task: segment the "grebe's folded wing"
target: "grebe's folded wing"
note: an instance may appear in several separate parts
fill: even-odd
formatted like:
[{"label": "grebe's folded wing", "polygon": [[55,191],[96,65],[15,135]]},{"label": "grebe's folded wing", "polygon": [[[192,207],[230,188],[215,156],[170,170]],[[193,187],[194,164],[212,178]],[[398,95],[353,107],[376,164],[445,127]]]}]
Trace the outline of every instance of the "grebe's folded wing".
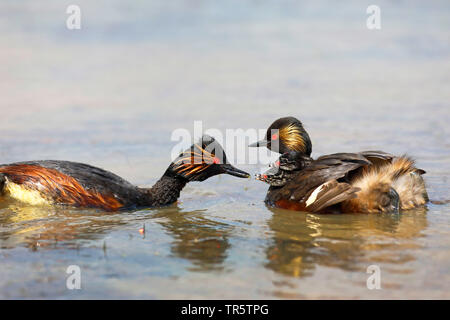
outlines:
[{"label": "grebe's folded wing", "polygon": [[360,152],[360,154],[369,160],[372,164],[377,166],[382,165],[387,163],[391,163],[395,156],[391,154],[381,151],[364,151]]},{"label": "grebe's folded wing", "polygon": [[356,197],[356,192],[360,191],[360,188],[356,188],[347,183],[342,182],[340,183],[335,180],[331,180],[324,183],[318,187],[314,189],[312,193],[307,197],[305,205],[306,210],[313,212],[317,212],[322,210],[333,205]]},{"label": "grebe's folded wing", "polygon": [[275,202],[282,199],[294,202],[303,203],[309,211],[319,211],[329,206],[356,197],[355,193],[360,190],[343,181],[338,181],[349,173],[372,163],[360,154],[348,153],[340,153],[330,155],[323,156],[314,161],[307,167],[301,171],[289,182],[275,193],[273,201]]}]

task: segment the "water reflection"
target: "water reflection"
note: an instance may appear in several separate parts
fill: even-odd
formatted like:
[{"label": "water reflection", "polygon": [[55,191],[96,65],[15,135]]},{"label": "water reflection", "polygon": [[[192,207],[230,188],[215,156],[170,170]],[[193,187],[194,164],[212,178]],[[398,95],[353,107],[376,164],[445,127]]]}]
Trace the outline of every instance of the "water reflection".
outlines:
[{"label": "water reflection", "polygon": [[78,249],[82,243],[78,240],[93,240],[100,239],[114,227],[126,224],[123,217],[118,214],[107,213],[97,210],[82,210],[74,208],[42,206],[28,206],[12,201],[2,201],[0,209],[0,247],[4,249],[8,249],[20,246],[24,246],[33,250],[37,250],[40,248],[74,248]]},{"label": "water reflection", "polygon": [[229,236],[233,228],[231,225],[205,217],[204,216],[206,210],[200,210],[188,212],[179,210],[167,211],[165,210],[153,216],[153,218],[165,218],[157,222],[173,237],[173,241],[171,245],[171,252],[176,256],[191,261],[194,267],[190,268],[191,271],[219,271],[224,269],[224,262],[227,257],[227,252],[230,247]]},{"label": "water reflection", "polygon": [[[266,223],[273,233],[265,250],[266,260],[265,267],[278,273],[294,277],[311,277],[318,266],[332,267],[347,271],[365,272],[368,265],[376,263],[387,263],[393,266],[391,271],[399,273],[408,273],[407,263],[416,259],[413,251],[423,246],[419,240],[423,235],[422,231],[428,226],[426,211],[425,208],[396,215],[319,215],[276,209],[270,209],[273,213]],[[24,246],[32,250],[49,249],[77,249],[86,244],[86,240],[100,240],[115,230],[122,230],[124,226],[145,223],[152,228],[159,226],[170,236],[169,242],[170,252],[173,256],[188,260],[193,265],[187,270],[197,272],[225,271],[227,267],[226,261],[231,247],[230,239],[235,232],[235,226],[215,218],[208,210],[185,211],[177,206],[146,211],[133,212],[107,213],[95,210],[83,210],[59,207],[44,207],[26,206],[12,202],[2,202],[0,209],[0,248],[10,248]]]},{"label": "water reflection", "polygon": [[[270,210],[274,213],[268,222],[268,226],[274,233],[271,243],[266,250],[267,263],[266,267],[279,273],[295,277],[311,276],[318,265],[338,268],[349,271],[365,271],[369,264],[378,263],[391,263],[401,265],[416,258],[406,249],[422,248],[417,239],[423,236],[422,232],[427,226],[426,208],[423,208],[398,215],[350,215],[346,214],[338,215],[318,215],[275,209]],[[407,272],[407,268],[396,270],[399,272]]]},{"label": "water reflection", "polygon": [[[85,244],[87,240],[95,240],[102,239],[118,227],[122,228],[126,225],[132,225],[139,221],[144,223],[149,221],[161,226],[172,238],[170,245],[172,255],[191,261],[194,267],[190,268],[191,271],[216,271],[223,270],[227,252],[230,247],[228,238],[233,227],[225,223],[204,217],[205,210],[184,211],[175,205],[166,208],[137,212],[127,212],[109,213],[94,209],[91,210],[61,207],[50,207],[28,206],[8,200],[0,202],[0,248],[6,249],[20,246],[24,246],[34,251],[41,248],[54,249],[78,249]],[[106,256],[106,249],[104,245],[103,249]]]}]

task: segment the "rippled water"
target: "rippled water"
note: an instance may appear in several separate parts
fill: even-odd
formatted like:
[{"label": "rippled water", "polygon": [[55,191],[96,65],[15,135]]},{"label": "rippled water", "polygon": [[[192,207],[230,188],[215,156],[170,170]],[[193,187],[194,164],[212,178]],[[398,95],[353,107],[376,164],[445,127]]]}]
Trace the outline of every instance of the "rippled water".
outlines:
[{"label": "rippled water", "polygon": [[[155,182],[170,163],[171,132],[178,127],[193,131],[193,121],[202,119],[204,128],[265,128],[277,117],[291,115],[302,119],[313,141],[313,156],[331,152],[379,149],[398,154],[407,153],[416,157],[418,166],[428,171],[425,177],[431,200],[449,200],[450,155],[449,130],[450,70],[448,32],[450,25],[450,7],[446,1],[400,3],[380,1],[382,30],[370,31],[365,27],[366,7],[356,0],[337,6],[334,2],[260,1],[180,1],[125,4],[118,1],[77,1],[82,10],[82,30],[65,30],[65,8],[57,1],[29,1],[3,1],[0,5],[0,89],[0,163],[37,159],[63,159],[89,163],[110,170],[138,185],[147,186]],[[450,204],[434,204],[397,215],[319,215],[270,209],[263,204],[267,186],[260,182],[219,175],[204,182],[189,184],[183,191],[179,203],[167,208],[108,214],[100,211],[26,206],[4,200],[0,205],[0,298],[438,298],[449,298],[450,238]],[[66,289],[67,266],[79,265],[82,273],[82,290]],[[382,290],[367,290],[368,265],[380,266]],[[264,165],[236,165],[254,174],[264,169]]]}]

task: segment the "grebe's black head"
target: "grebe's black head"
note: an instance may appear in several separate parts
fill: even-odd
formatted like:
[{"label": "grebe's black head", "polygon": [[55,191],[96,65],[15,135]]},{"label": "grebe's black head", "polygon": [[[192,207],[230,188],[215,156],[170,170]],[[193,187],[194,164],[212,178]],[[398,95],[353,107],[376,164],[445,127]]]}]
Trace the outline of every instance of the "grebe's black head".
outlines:
[{"label": "grebe's black head", "polygon": [[203,137],[189,148],[184,151],[172,162],[167,171],[166,174],[174,174],[190,181],[203,181],[215,175],[222,174],[229,174],[237,177],[244,178],[251,177],[248,173],[238,169],[228,163],[225,153],[221,145],[212,137],[204,134]]},{"label": "grebe's black head", "polygon": [[304,128],[300,120],[293,117],[284,117],[273,122],[267,131],[265,139],[249,145],[251,147],[255,147],[266,146],[269,150],[283,154],[284,153],[292,151],[300,152],[304,155],[309,157],[311,153],[312,149],[311,141],[308,134]]}]

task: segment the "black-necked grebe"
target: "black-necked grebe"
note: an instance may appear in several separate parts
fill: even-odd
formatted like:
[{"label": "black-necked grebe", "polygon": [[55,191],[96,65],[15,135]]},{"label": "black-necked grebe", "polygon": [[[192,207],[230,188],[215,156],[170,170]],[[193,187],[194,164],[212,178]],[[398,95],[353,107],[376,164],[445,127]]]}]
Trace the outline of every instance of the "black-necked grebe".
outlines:
[{"label": "black-necked grebe", "polygon": [[32,205],[51,204],[60,204],[81,207],[94,207],[112,211],[127,208],[164,206],[175,202],[178,198],[183,187],[190,181],[202,181],[219,174],[228,174],[238,177],[249,177],[248,173],[235,168],[227,162],[225,153],[220,145],[212,137],[204,135],[201,140],[180,154],[170,165],[162,177],[150,188],[140,188],[135,186],[113,173],[85,164],[66,161],[49,160],[24,162],[0,165],[0,194]]},{"label": "black-necked grebe", "polygon": [[258,175],[257,179],[269,183],[270,187],[265,200],[268,205],[293,210],[312,212],[376,213],[383,212],[397,212],[401,209],[405,210],[424,205],[429,200],[422,175],[426,172],[415,167],[412,159],[406,156],[397,157],[381,151],[366,151],[358,153],[339,153],[322,156],[315,160],[310,157],[312,148],[310,139],[302,124],[298,119],[291,117],[285,117],[275,121],[269,128],[265,139],[249,146],[267,146],[270,150],[283,153],[275,165],[264,174]]}]

